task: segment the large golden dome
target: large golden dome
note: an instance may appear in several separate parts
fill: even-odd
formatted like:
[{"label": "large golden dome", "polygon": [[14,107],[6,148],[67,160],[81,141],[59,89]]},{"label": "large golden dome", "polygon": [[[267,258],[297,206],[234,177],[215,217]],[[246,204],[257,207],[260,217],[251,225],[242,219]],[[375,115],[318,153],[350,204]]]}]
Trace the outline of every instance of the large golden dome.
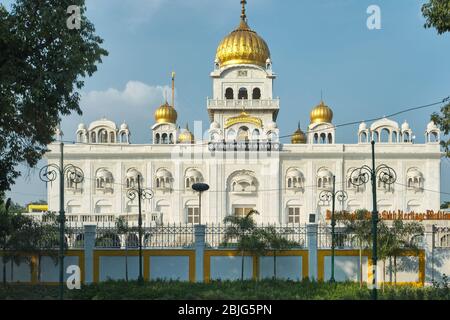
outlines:
[{"label": "large golden dome", "polygon": [[266,42],[255,31],[251,30],[246,21],[245,6],[246,2],[242,0],[242,6],[243,4],[241,19],[239,26],[222,40],[217,49],[216,58],[218,60],[220,67],[239,64],[252,64],[265,67],[267,59],[270,59],[270,51]]},{"label": "large golden dome", "polygon": [[166,103],[162,105],[156,110],[154,114],[155,120],[158,123],[171,123],[175,124],[177,120],[177,113],[174,107],[170,106],[166,101]]},{"label": "large golden dome", "polygon": [[318,123],[331,123],[333,118],[333,111],[327,105],[326,106],[322,100],[321,103],[314,108],[313,109],[310,114],[310,116],[311,124]]},{"label": "large golden dome", "polygon": [[294,144],[306,144],[307,140],[305,133],[301,130],[300,125],[299,126],[296,132],[292,135],[291,139],[291,143]]}]

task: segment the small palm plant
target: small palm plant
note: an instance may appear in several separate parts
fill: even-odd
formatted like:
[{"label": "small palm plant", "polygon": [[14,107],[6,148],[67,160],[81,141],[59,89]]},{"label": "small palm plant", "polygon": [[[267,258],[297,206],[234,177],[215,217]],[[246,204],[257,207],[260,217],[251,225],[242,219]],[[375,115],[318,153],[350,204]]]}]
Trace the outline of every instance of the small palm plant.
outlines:
[{"label": "small palm plant", "polygon": [[345,227],[345,233],[354,235],[354,240],[356,240],[358,244],[359,252],[359,278],[360,286],[362,289],[363,283],[363,278],[362,265],[363,267],[362,258],[362,250],[367,249],[371,241],[371,227],[372,223],[369,217],[369,213],[366,209],[362,209],[356,211],[354,216],[347,220],[343,220]]},{"label": "small palm plant", "polygon": [[223,245],[226,246],[235,245],[241,253],[241,281],[244,281],[244,262],[245,252],[251,252],[254,254],[260,254],[264,252],[265,248],[264,242],[261,238],[261,234],[257,230],[257,225],[252,216],[259,214],[257,210],[252,210],[242,217],[234,215],[227,216],[224,220],[224,222],[227,226],[226,228],[224,241]]},{"label": "small palm plant", "polygon": [[397,259],[405,249],[411,250],[417,254],[420,248],[418,243],[411,241],[411,237],[419,235],[423,235],[424,231],[424,227],[418,222],[405,222],[401,220],[395,220],[392,225],[388,230],[389,246],[386,251],[386,257],[393,259],[393,266],[390,267],[390,272],[394,272],[394,283],[397,284],[397,272],[398,270]]},{"label": "small palm plant", "polygon": [[266,249],[272,251],[273,255],[273,279],[276,280],[277,278],[277,270],[276,266],[277,262],[277,254],[281,251],[292,249],[292,248],[302,246],[298,243],[287,239],[277,232],[276,227],[270,226],[262,230],[261,229],[262,237],[266,245]]}]

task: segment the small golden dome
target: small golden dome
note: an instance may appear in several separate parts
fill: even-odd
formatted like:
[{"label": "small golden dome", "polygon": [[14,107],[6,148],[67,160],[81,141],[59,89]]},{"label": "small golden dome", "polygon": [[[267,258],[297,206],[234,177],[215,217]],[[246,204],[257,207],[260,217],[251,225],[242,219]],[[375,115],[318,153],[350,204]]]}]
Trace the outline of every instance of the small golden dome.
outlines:
[{"label": "small golden dome", "polygon": [[239,26],[222,40],[217,49],[216,57],[221,67],[240,64],[251,64],[265,67],[267,59],[270,59],[270,50],[265,40],[249,27],[246,21],[245,8],[243,8],[243,12]]},{"label": "small golden dome", "polygon": [[291,138],[291,143],[294,144],[306,144],[307,140],[305,133],[301,130],[300,126],[300,124],[298,128],[295,132]]},{"label": "small golden dome", "polygon": [[321,103],[314,108],[313,109],[310,114],[311,124],[316,123],[331,123],[333,118],[333,111],[327,105],[326,106],[322,100]]},{"label": "small golden dome", "polygon": [[166,103],[162,105],[156,110],[154,114],[155,120],[158,123],[171,123],[175,124],[177,120],[177,113],[175,109],[166,102]]},{"label": "small golden dome", "polygon": [[179,135],[178,139],[178,143],[181,144],[194,144],[195,142],[195,138],[193,134],[189,131],[189,129],[188,125],[187,125],[185,130]]}]

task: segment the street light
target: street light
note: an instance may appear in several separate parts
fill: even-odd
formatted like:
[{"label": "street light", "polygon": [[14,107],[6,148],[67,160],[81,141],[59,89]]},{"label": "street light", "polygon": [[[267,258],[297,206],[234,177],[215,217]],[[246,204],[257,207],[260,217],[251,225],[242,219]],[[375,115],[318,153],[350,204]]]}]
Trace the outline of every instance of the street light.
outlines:
[{"label": "street light", "polygon": [[335,188],[335,177],[333,174],[333,187],[332,191],[325,190],[320,193],[319,198],[321,203],[327,203],[332,202],[331,228],[332,238],[331,251],[332,249],[331,264],[331,273],[330,282],[335,282],[335,245],[336,247],[335,238],[335,228],[336,224],[335,215],[335,203],[336,197],[342,203],[348,199],[348,196],[346,192],[342,190],[336,191]]},{"label": "street light", "polygon": [[197,183],[192,185],[192,189],[195,191],[199,192],[199,224],[201,224],[201,205],[202,193],[209,190],[209,185],[204,183]]},{"label": "street light", "polygon": [[139,254],[139,274],[138,281],[141,285],[143,282],[143,277],[142,262],[143,258],[142,251],[142,217],[141,200],[152,199],[154,195],[152,189],[141,189],[140,183],[141,179],[141,175],[138,175],[137,183],[138,187],[137,188],[131,188],[127,189],[127,197],[132,201],[138,197],[138,205],[139,213],[138,220]]},{"label": "street light", "polygon": [[62,135],[60,132],[60,165],[52,164],[45,166],[40,170],[39,175],[40,179],[46,183],[56,181],[59,174],[59,186],[60,210],[59,214],[60,232],[59,255],[59,296],[60,300],[63,300],[64,294],[64,254],[65,232],[65,223],[64,198],[65,177],[67,176],[70,182],[77,184],[84,182],[84,174],[82,169],[71,164],[64,166],[64,159],[63,154],[64,144],[62,141]]},{"label": "street light", "polygon": [[377,268],[377,227],[378,221],[377,198],[377,176],[379,181],[385,185],[391,185],[395,183],[398,178],[394,169],[384,164],[375,167],[375,141],[371,141],[372,149],[372,167],[365,165],[359,168],[353,170],[350,176],[350,182],[357,187],[367,184],[371,179],[373,204],[372,219],[372,235],[373,239],[372,260],[372,272],[373,276],[372,283],[373,286],[372,291],[372,297],[375,301],[377,298],[376,278]]}]

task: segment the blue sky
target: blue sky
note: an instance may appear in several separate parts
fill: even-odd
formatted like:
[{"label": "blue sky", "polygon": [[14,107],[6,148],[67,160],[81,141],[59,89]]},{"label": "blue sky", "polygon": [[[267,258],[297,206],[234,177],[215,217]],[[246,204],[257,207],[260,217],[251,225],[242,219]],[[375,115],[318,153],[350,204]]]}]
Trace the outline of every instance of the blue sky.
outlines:
[{"label": "blue sky", "polygon": [[[278,123],[283,135],[292,134],[300,120],[304,129],[309,121],[309,111],[319,102],[322,89],[325,102],[334,110],[334,124],[361,120],[385,115],[410,107],[431,103],[450,95],[450,65],[447,60],[450,49],[450,35],[438,36],[435,29],[423,29],[424,20],[419,9],[425,1],[406,0],[249,0],[247,11],[250,26],[266,40],[271,50],[274,70],[278,76],[275,86],[275,95],[282,99]],[[240,0],[86,0],[89,17],[96,27],[98,34],[105,39],[104,45],[110,53],[95,75],[86,81],[82,101],[83,117],[72,116],[63,120],[63,129],[66,141],[74,139],[78,122],[88,123],[103,115],[119,123],[126,120],[131,127],[133,143],[149,143],[154,110],[163,102],[164,88],[170,85],[170,74],[173,69],[177,72],[177,94],[176,101],[180,126],[198,119],[208,123],[206,108],[206,97],[211,96],[212,84],[208,74],[212,71],[216,48],[221,39],[238,24],[240,12]],[[37,180],[37,171],[24,169],[24,175],[9,194],[14,200],[22,203],[46,197],[45,185]],[[408,119],[419,144],[423,142],[425,126],[436,107],[401,115],[393,119],[401,123]],[[377,4],[381,8],[382,30],[369,30],[366,25],[368,5]],[[343,143],[356,143],[357,125],[338,129],[337,141]],[[441,172],[442,192],[450,192],[450,161],[444,158]],[[442,194],[442,199],[450,200],[450,196]]]}]

